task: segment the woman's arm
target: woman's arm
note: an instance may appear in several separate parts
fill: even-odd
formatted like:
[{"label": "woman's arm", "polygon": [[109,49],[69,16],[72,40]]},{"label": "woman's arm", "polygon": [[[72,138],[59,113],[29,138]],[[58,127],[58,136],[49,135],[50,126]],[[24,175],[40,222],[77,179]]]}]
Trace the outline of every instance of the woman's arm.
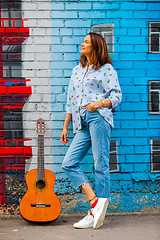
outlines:
[{"label": "woman's arm", "polygon": [[64,124],[62,133],[60,137],[61,138],[61,142],[65,144],[69,142],[69,140],[65,137],[67,137],[68,129],[68,127],[72,117],[72,114],[66,113]]}]

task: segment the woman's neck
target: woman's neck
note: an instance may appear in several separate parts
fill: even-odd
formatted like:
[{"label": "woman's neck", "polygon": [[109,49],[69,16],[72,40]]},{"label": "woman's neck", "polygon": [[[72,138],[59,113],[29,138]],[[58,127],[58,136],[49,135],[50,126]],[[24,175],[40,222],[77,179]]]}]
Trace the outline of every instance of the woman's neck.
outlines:
[{"label": "woman's neck", "polygon": [[92,65],[92,63],[88,61],[87,62],[87,72],[89,69],[90,65]]},{"label": "woman's neck", "polygon": [[90,56],[85,56],[87,57],[88,67],[92,64]]}]

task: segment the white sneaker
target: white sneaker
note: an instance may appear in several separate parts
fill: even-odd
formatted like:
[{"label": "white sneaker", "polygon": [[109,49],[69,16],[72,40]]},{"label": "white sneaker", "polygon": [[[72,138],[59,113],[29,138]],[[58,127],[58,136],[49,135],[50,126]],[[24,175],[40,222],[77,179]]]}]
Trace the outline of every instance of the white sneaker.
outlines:
[{"label": "white sneaker", "polygon": [[87,216],[85,217],[81,220],[73,225],[73,227],[82,229],[85,228],[92,228],[93,227],[94,219],[93,215],[90,214],[91,211],[89,211]]},{"label": "white sneaker", "polygon": [[109,200],[106,198],[98,198],[98,202],[96,206],[92,209],[92,213],[94,217],[94,221],[93,228],[96,229],[97,229],[103,225],[103,222],[105,218],[106,211],[108,206]]}]

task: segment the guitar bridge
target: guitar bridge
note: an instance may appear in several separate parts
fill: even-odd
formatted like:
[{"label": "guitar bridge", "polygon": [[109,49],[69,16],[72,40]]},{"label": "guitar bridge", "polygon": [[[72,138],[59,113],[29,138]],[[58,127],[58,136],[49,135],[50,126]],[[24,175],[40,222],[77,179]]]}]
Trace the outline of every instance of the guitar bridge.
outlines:
[{"label": "guitar bridge", "polygon": [[44,204],[32,203],[31,206],[32,207],[40,208],[51,207],[51,204]]}]

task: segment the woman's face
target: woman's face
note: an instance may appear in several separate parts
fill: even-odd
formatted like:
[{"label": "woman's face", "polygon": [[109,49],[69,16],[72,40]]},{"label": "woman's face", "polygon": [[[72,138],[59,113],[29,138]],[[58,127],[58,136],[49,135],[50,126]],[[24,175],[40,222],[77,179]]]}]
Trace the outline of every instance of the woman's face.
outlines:
[{"label": "woman's face", "polygon": [[82,44],[81,45],[81,49],[80,53],[86,56],[86,57],[90,57],[92,49],[91,39],[90,35],[87,35],[84,39]]}]

